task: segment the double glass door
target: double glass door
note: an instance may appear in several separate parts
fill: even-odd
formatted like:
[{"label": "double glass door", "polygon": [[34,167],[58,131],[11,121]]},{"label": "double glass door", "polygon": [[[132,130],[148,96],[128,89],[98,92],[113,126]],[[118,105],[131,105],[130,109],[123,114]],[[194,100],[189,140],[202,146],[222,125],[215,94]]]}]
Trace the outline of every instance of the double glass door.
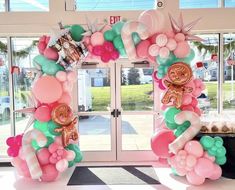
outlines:
[{"label": "double glass door", "polygon": [[74,97],[74,109],[78,111],[79,120],[80,148],[84,154],[84,161],[140,161],[155,160],[156,158],[151,151],[150,140],[153,133],[158,116],[157,98],[152,79],[152,73],[155,69],[147,64],[135,64],[131,63],[126,60],[120,60],[119,62],[106,64],[84,64],[78,71],[78,81],[76,87],[76,97]]}]

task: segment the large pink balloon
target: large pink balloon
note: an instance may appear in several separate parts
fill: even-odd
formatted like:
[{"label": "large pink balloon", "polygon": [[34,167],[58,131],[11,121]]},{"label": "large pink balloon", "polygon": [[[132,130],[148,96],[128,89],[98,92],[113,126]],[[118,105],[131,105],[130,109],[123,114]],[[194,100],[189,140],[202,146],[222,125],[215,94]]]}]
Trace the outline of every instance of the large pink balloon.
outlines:
[{"label": "large pink balloon", "polygon": [[64,103],[68,105],[70,105],[71,101],[71,97],[69,93],[68,92],[64,92],[61,97],[58,101],[60,103]]},{"label": "large pink balloon", "polygon": [[188,152],[188,154],[194,155],[194,156],[198,158],[203,156],[203,148],[199,142],[195,140],[193,140],[188,142],[187,142],[185,146],[184,150]]},{"label": "large pink balloon", "polygon": [[49,106],[45,105],[41,105],[41,106],[37,108],[34,114],[34,117],[41,122],[47,122],[51,120],[51,108],[50,110]]},{"label": "large pink balloon", "polygon": [[140,58],[147,58],[149,54],[148,52],[150,45],[150,41],[148,40],[144,40],[140,42],[137,46],[137,50],[136,53],[137,51],[137,56]]},{"label": "large pink balloon", "polygon": [[190,47],[187,41],[182,41],[184,42],[179,42],[177,45],[176,49],[174,51],[175,56],[178,58],[184,58],[188,56],[190,52]]},{"label": "large pink balloon", "polygon": [[92,34],[91,38],[91,42],[92,46],[103,45],[104,41],[105,41],[104,38],[103,33],[101,32],[96,32]]},{"label": "large pink balloon", "polygon": [[202,176],[206,178],[210,177],[210,175],[211,177],[214,171],[214,165],[212,161],[208,159],[204,158],[199,158],[196,165],[194,169],[195,169],[195,173],[200,176]]},{"label": "large pink balloon", "polygon": [[51,48],[46,48],[44,52],[44,56],[49,59],[52,60],[58,61],[57,60],[59,59],[59,55],[57,51],[55,49]]},{"label": "large pink balloon", "polygon": [[205,182],[205,178],[198,175],[193,171],[191,171],[187,173],[186,177],[189,183],[193,185],[200,185],[204,183]]},{"label": "large pink balloon", "polygon": [[39,162],[41,166],[44,165],[50,164],[49,163],[49,158],[51,155],[48,149],[47,148],[44,148],[40,149],[37,153],[37,157]]},{"label": "large pink balloon", "polygon": [[165,26],[166,26],[165,22],[165,18],[163,14],[159,11],[155,10],[148,10],[141,13],[138,19],[139,21],[140,22],[146,25],[149,30],[150,35],[152,35],[156,33],[159,33],[165,30]]},{"label": "large pink balloon", "polygon": [[212,175],[208,178],[212,180],[216,180],[220,178],[222,174],[222,170],[220,166],[214,163],[214,169]]},{"label": "large pink balloon", "polygon": [[32,91],[35,97],[42,103],[52,103],[57,101],[61,97],[62,93],[62,87],[60,83],[55,77],[51,76],[43,76],[37,80],[33,87]]},{"label": "large pink balloon", "polygon": [[56,168],[55,165],[49,164],[42,167],[42,173],[43,173],[41,177],[41,180],[45,182],[48,182],[53,181],[58,177],[59,173]]},{"label": "large pink balloon", "polygon": [[170,155],[168,145],[174,141],[175,139],[174,133],[170,130],[164,129],[159,129],[161,130],[157,131],[156,132],[151,139],[151,147],[153,151],[158,157],[167,158],[171,156],[171,153]]}]

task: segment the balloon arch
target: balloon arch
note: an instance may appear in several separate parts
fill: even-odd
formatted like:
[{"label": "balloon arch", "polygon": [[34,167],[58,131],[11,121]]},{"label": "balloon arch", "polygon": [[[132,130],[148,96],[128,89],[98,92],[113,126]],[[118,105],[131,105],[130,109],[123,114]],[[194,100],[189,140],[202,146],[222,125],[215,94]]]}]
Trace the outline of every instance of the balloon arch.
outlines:
[{"label": "balloon arch", "polygon": [[[220,178],[221,174],[221,167],[226,161],[226,150],[223,145],[223,140],[219,137],[203,136],[200,141],[192,140],[199,132],[201,127],[200,120],[201,111],[198,107],[197,98],[205,88],[202,81],[194,77],[190,64],[195,55],[188,42],[201,39],[189,33],[199,19],[185,25],[181,14],[177,22],[173,17],[169,16],[171,28],[167,28],[167,22],[165,17],[161,12],[154,10],[148,10],[141,13],[137,21],[119,22],[111,26],[105,24],[101,26],[87,21],[87,31],[80,25],[62,26],[50,36],[41,36],[37,46],[40,54],[35,57],[33,61],[36,72],[36,76],[32,86],[32,92],[28,99],[30,107],[17,111],[32,114],[26,127],[25,134],[7,138],[8,154],[12,159],[12,164],[21,176],[48,182],[56,179],[59,174],[82,160],[82,154],[78,146],[77,118],[73,115],[73,111],[70,107],[73,84],[76,80],[75,70],[79,63],[95,59],[105,63],[116,60],[121,56],[126,56],[132,61],[145,60],[158,65],[158,69],[153,73],[154,85],[158,85],[159,92],[163,94],[161,101],[164,120],[151,139],[151,148],[158,158],[166,158],[175,175],[186,176],[189,183],[196,185],[203,184],[206,178],[213,180]],[[28,129],[32,125],[34,129]]]}]

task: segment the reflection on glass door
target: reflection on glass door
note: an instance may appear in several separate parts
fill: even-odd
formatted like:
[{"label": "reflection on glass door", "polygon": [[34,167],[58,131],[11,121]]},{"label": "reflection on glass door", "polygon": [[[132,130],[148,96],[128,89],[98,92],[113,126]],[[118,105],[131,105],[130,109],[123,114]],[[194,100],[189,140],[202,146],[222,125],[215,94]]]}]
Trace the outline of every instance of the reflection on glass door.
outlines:
[{"label": "reflection on glass door", "polygon": [[7,52],[7,39],[5,38],[0,38],[0,43],[2,47],[0,50],[0,159],[2,155],[3,156],[6,156],[7,151],[6,151],[8,147],[5,143],[6,139],[11,135],[10,118],[11,103],[9,89],[9,70]]}]

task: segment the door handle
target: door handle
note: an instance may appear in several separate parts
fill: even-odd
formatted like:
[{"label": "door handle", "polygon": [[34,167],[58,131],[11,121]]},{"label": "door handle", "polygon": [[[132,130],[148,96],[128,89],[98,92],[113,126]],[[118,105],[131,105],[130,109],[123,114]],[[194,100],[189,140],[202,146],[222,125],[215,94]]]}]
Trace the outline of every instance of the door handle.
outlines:
[{"label": "door handle", "polygon": [[113,112],[112,110],[111,115],[114,117],[119,117],[117,116],[121,115],[121,111],[117,109],[113,109]]}]

